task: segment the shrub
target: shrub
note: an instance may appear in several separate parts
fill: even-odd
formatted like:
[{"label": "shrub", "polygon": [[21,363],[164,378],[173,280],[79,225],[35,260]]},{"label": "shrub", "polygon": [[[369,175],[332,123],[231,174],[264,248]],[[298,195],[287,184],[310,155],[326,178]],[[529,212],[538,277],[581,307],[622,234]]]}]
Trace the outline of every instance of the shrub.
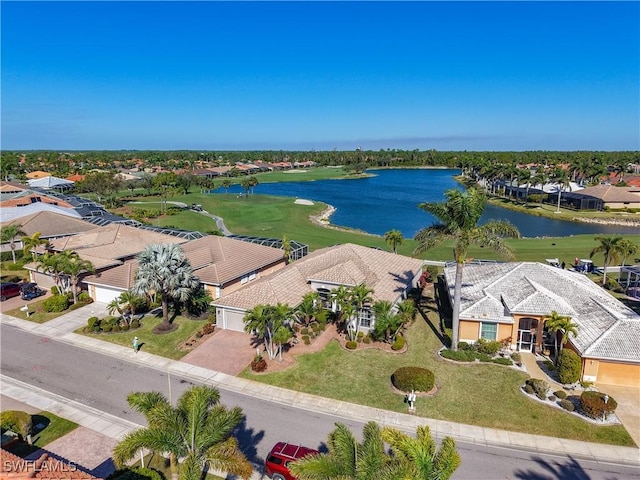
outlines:
[{"label": "shrub", "polygon": [[511,359],[507,358],[497,358],[492,360],[492,363],[509,366],[513,365],[513,363]]},{"label": "shrub", "polygon": [[521,355],[519,352],[515,352],[511,354],[511,358],[514,362],[519,363],[521,363]]},{"label": "shrub", "polygon": [[371,342],[371,337],[368,335],[363,338],[363,342],[366,344],[370,344]]},{"label": "shrub", "polygon": [[113,327],[114,326],[110,324],[106,324],[102,326],[101,329],[103,332],[108,333],[112,331]]},{"label": "shrub", "polygon": [[554,396],[556,395],[551,395],[547,397],[547,401],[548,400],[552,402],[556,401],[558,399]]},{"label": "shrub", "polygon": [[303,327],[300,331],[301,334],[303,335],[307,335],[309,333],[309,329],[307,327]]},{"label": "shrub", "polygon": [[302,339],[305,343],[309,341],[310,339],[309,335],[307,335],[303,334],[301,338],[302,338]]},{"label": "shrub", "polygon": [[108,476],[105,480],[165,480],[164,475],[160,472],[149,468],[137,467],[132,468],[120,469],[115,471]]},{"label": "shrub", "polygon": [[474,349],[474,345],[466,342],[459,342],[458,345],[458,350],[469,351],[475,350]]},{"label": "shrub", "polygon": [[564,409],[571,412],[575,410],[575,407],[573,403],[565,398],[564,398],[559,401],[559,405]]},{"label": "shrub", "polygon": [[491,356],[496,355],[502,346],[501,342],[497,341],[489,341],[483,338],[480,338],[475,345],[476,350],[480,353],[483,353]]},{"label": "shrub", "polygon": [[[614,412],[617,407],[617,403],[614,398],[600,392],[592,391],[584,391],[580,397],[580,405],[585,414],[595,419],[599,419],[605,417]],[[605,399],[607,400],[605,404]]]},{"label": "shrub", "polygon": [[98,317],[94,316],[93,316],[88,319],[87,323],[87,327],[89,331],[95,332],[99,332],[101,329],[101,321]]},{"label": "shrub", "polygon": [[481,353],[477,352],[479,353],[475,353],[475,357],[481,362],[490,362],[492,361],[492,357],[489,355],[485,353]]},{"label": "shrub", "polygon": [[528,384],[525,384],[524,389],[526,393],[530,394],[534,394],[535,392],[532,386]]},{"label": "shrub", "polygon": [[554,394],[557,398],[562,400],[567,398],[567,394],[565,391],[561,390],[554,392]]},{"label": "shrub", "polygon": [[123,331],[128,331],[130,329],[130,325],[126,323],[122,325],[121,325],[120,329]]},{"label": "shrub", "polygon": [[433,282],[437,277],[439,273],[439,270],[437,266],[433,265],[429,265],[424,269],[427,273],[428,271],[429,277],[425,280],[428,282]]},{"label": "shrub", "polygon": [[115,333],[122,331],[120,325],[116,323],[116,324],[112,326],[112,331]]},{"label": "shrub", "polygon": [[360,331],[357,334],[357,338],[360,339],[362,339],[364,336],[364,332]]},{"label": "shrub", "polygon": [[456,351],[450,350],[445,349],[440,352],[440,355],[444,358],[456,361],[467,362],[473,362],[477,357],[476,352],[471,350],[460,350]]},{"label": "shrub", "polygon": [[0,425],[3,430],[9,430],[20,435],[24,440],[32,431],[32,419],[31,415],[23,411],[8,410],[10,411],[6,411],[0,412]]},{"label": "shrub", "polygon": [[581,363],[580,358],[574,351],[567,349],[563,349],[558,358],[557,367],[557,372],[560,383],[565,384],[571,384],[576,382],[579,380],[581,371]]},{"label": "shrub", "polygon": [[308,336],[307,336],[303,338],[303,343],[306,345],[310,345],[310,340]]},{"label": "shrub", "polygon": [[68,299],[66,295],[54,295],[44,301],[42,305],[45,312],[61,312],[68,309],[69,305]]},{"label": "shrub", "polygon": [[392,376],[392,384],[398,389],[402,391],[408,392],[412,390],[417,391],[427,392],[434,388],[435,378],[433,372],[427,369],[419,367],[401,367],[394,372]]},{"label": "shrub", "polygon": [[548,360],[545,360],[543,363],[548,370],[550,371],[554,371],[555,369],[555,365],[552,361]]},{"label": "shrub", "polygon": [[251,363],[251,369],[256,372],[260,372],[265,371],[267,367],[267,363],[265,359],[259,354],[254,357],[254,358]]},{"label": "shrub", "polygon": [[207,323],[202,327],[200,331],[203,336],[206,335],[213,333],[215,330],[215,324],[213,323]]},{"label": "shrub", "polygon": [[78,294],[77,299],[79,303],[82,303],[86,304],[91,303],[94,301],[93,300],[88,293],[88,292],[83,291]]},{"label": "shrub", "polygon": [[548,390],[549,390],[549,386],[547,382],[543,380],[539,379],[531,378],[524,383],[531,386],[534,392],[538,398],[546,399]]},{"label": "shrub", "polygon": [[130,325],[130,328],[139,328],[140,326],[140,322],[137,320],[133,320]]},{"label": "shrub", "polygon": [[392,350],[396,351],[400,350],[404,347],[406,342],[403,336],[399,335],[398,335],[392,345]]},{"label": "shrub", "polygon": [[357,342],[355,341],[348,341],[345,346],[346,346],[347,349],[353,350],[357,348]]}]

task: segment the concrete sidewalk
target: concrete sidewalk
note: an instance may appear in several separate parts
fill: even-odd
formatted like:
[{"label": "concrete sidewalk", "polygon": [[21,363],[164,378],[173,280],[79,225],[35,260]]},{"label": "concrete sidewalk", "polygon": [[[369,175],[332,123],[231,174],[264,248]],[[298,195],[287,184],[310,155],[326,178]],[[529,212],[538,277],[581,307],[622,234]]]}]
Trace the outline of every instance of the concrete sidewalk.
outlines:
[{"label": "concrete sidewalk", "polygon": [[[85,324],[92,312],[99,316],[106,306],[94,303],[41,325],[4,315],[1,318],[3,323],[123,360],[129,358],[136,363],[161,371],[182,376],[193,381],[314,412],[333,415],[342,418],[365,422],[373,420],[381,424],[395,427],[408,432],[415,432],[418,425],[428,425],[436,437],[450,436],[459,441],[489,446],[511,447],[531,452],[569,456],[590,460],[640,466],[640,452],[638,448],[606,445],[514,432],[431,419],[338,401],[272,386],[240,378],[140,351],[137,355],[129,348],[71,333],[75,329]],[[73,402],[69,407],[90,415],[94,420],[83,419],[102,433],[119,437],[127,426],[119,419],[112,424],[111,417]],[[11,393],[21,396],[21,400],[28,404],[39,401],[38,397],[49,398],[41,392],[33,392],[23,385],[21,390],[10,390],[6,391],[3,383],[2,394],[12,397]],[[6,384],[17,388],[12,380],[5,378]]]}]

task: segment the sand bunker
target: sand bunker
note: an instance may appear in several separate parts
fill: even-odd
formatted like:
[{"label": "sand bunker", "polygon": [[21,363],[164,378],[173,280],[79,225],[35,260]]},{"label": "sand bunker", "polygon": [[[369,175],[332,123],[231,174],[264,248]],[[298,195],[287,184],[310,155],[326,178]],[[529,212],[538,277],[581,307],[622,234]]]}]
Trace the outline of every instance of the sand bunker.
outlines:
[{"label": "sand bunker", "polygon": [[304,205],[314,205],[314,203],[312,201],[304,199],[296,199],[294,203]]}]

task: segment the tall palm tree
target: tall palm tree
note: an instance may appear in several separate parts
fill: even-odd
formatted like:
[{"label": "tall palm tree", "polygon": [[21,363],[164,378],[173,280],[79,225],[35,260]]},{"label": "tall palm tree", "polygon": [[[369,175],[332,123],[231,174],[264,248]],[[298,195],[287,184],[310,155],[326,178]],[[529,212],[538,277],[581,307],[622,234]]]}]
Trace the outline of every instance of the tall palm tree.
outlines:
[{"label": "tall palm tree", "polygon": [[363,439],[360,444],[347,426],[341,423],[335,423],[336,427],[329,435],[327,443],[328,452],[305,457],[289,465],[291,473],[300,480],[379,480],[385,478],[400,478],[395,476],[389,477],[389,470],[399,467],[385,451],[380,427],[374,422],[368,422],[363,429]]},{"label": "tall palm tree", "polygon": [[552,174],[552,178],[557,184],[557,190],[558,194],[557,207],[556,213],[560,213],[560,209],[561,197],[563,191],[570,187],[570,179],[568,174],[563,168],[557,167]]},{"label": "tall palm tree", "polygon": [[315,292],[309,292],[303,296],[302,302],[295,308],[294,313],[296,319],[304,326],[308,327],[314,319],[320,308],[320,298],[318,293],[314,291]]},{"label": "tall palm tree", "polygon": [[345,315],[345,310],[348,304],[350,306],[350,290],[343,285],[341,285],[335,289],[331,290],[331,296],[332,300],[335,304],[336,312],[336,323],[339,324],[343,322],[349,320],[349,316]]},{"label": "tall palm tree", "polygon": [[26,235],[22,228],[22,224],[13,224],[3,227],[0,231],[0,243],[9,243],[12,254],[12,260],[15,265],[16,259],[15,252],[16,248],[15,241],[16,237]]},{"label": "tall palm tree", "polygon": [[638,246],[632,241],[628,239],[624,238],[618,242],[619,248],[620,246],[621,265],[624,266],[627,258],[634,256],[638,250]]},{"label": "tall palm tree", "polygon": [[[217,389],[205,385],[193,387],[183,393],[174,408],[160,392],[133,392],[126,399],[132,408],[146,417],[149,427],[138,429],[128,434],[114,448],[113,457],[117,465],[122,466],[133,458],[142,448],[161,453],[170,453],[172,480],[200,480],[203,476],[203,468],[211,468],[237,475],[244,479],[249,479],[252,474],[252,466],[239,449],[237,441],[232,435],[233,431],[242,420],[243,413],[240,407],[229,409],[219,403],[220,397]],[[182,459],[182,464],[178,466],[178,459]]]},{"label": "tall palm tree", "polygon": [[257,305],[246,313],[244,319],[246,332],[255,332],[257,336],[263,340],[268,357],[272,359],[281,354],[282,344],[288,341],[292,334],[288,324],[292,316],[292,312],[288,305],[278,303],[276,306],[263,304]]},{"label": "tall palm tree", "polygon": [[469,246],[473,244],[489,247],[506,258],[513,258],[513,252],[503,240],[503,237],[519,238],[520,234],[517,228],[507,221],[490,221],[482,225],[477,224],[484,210],[487,199],[483,192],[473,188],[465,192],[456,189],[452,189],[445,192],[446,202],[428,203],[420,203],[419,208],[435,216],[439,221],[428,227],[422,229],[417,233],[415,238],[418,242],[418,246],[414,249],[414,254],[419,254],[441,243],[445,240],[453,240],[453,253],[456,264],[455,283],[452,322],[452,349],[457,351],[462,279],[463,270]]},{"label": "tall palm tree", "polygon": [[41,233],[36,231],[33,235],[29,236],[25,236],[22,238],[23,250],[24,254],[31,252],[34,261],[36,261],[36,253],[35,249],[39,246],[46,246],[49,244],[48,240],[40,238]]},{"label": "tall palm tree", "polygon": [[168,310],[169,300],[175,300],[183,302],[199,287],[200,283],[180,246],[176,244],[151,244],[145,248],[138,258],[138,269],[132,291],[136,295],[145,296],[151,293],[160,294],[162,306],[163,320],[162,327],[166,330],[170,328]]},{"label": "tall palm tree", "polygon": [[623,252],[624,245],[619,244],[623,238],[619,236],[615,237],[597,236],[593,239],[599,242],[599,245],[593,248],[590,253],[590,258],[599,253],[602,253],[604,257],[603,272],[603,279],[602,284],[606,286],[607,268],[612,262],[617,262]]},{"label": "tall palm tree", "polygon": [[387,231],[384,236],[386,243],[390,245],[394,253],[397,253],[397,247],[403,244],[404,238],[402,234],[399,230],[393,229],[394,230]]},{"label": "tall palm tree", "polygon": [[392,453],[398,458],[405,469],[402,479],[427,480],[448,480],[460,465],[460,457],[456,449],[455,441],[450,437],[445,437],[442,442],[440,448],[436,450],[436,445],[428,426],[418,426],[415,438],[405,433],[390,427],[385,427],[382,432],[382,438],[390,445]]},{"label": "tall palm tree", "polygon": [[371,303],[373,299],[371,295],[374,291],[367,287],[365,283],[361,283],[349,289],[351,290],[350,299],[355,308],[355,318],[354,322],[348,322],[348,332],[351,340],[355,340],[359,331],[360,323],[360,316],[364,309],[365,305]]},{"label": "tall palm tree", "polygon": [[[554,333],[555,346],[556,350],[556,362],[563,347],[567,342],[570,336],[576,337],[578,334],[578,325],[573,322],[570,317],[559,315],[556,311],[552,311],[550,316],[546,317],[545,318],[548,331]],[[557,338],[557,332],[561,332],[561,339],[560,348],[558,351]]]}]

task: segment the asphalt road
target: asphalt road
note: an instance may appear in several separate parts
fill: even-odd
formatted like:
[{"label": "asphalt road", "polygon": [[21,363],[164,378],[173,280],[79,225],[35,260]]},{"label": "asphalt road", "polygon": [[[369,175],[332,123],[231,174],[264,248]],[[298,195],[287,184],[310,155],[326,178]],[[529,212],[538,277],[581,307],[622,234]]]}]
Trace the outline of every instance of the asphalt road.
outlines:
[{"label": "asphalt road", "polygon": [[[5,375],[131,421],[144,424],[144,419],[129,408],[126,402],[126,395],[133,391],[160,391],[174,400],[192,383],[188,380],[173,376],[157,370],[139,366],[132,362],[99,354],[50,339],[27,333],[3,324],[0,329],[0,368]],[[606,464],[583,460],[552,456],[511,449],[489,447],[457,442],[462,462],[453,479],[478,479],[589,480],[640,479],[640,470],[622,465]],[[312,413],[224,390],[219,386],[223,403],[229,406],[240,405],[245,413],[246,417],[238,432],[238,438],[245,455],[259,465],[273,444],[282,440],[322,449],[328,434],[337,421],[347,424],[355,432],[360,432],[363,424],[336,417]]]}]

